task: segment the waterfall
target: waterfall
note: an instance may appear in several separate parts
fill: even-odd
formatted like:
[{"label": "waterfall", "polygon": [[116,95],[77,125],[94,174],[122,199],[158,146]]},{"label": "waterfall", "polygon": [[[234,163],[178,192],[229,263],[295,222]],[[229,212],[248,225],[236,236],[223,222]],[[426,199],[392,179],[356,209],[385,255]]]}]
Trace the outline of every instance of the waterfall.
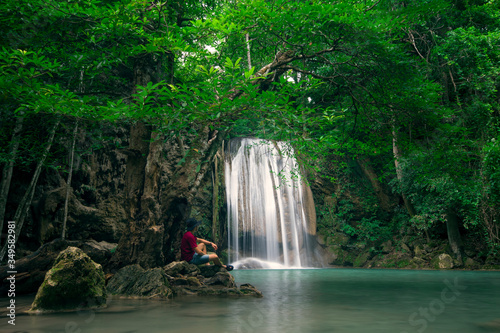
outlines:
[{"label": "waterfall", "polygon": [[292,267],[309,267],[313,265],[316,222],[312,195],[308,186],[301,181],[292,146],[284,142],[272,142],[258,139],[244,138],[230,140],[225,165],[225,179],[228,214],[228,245],[229,261],[250,265],[255,268]]}]

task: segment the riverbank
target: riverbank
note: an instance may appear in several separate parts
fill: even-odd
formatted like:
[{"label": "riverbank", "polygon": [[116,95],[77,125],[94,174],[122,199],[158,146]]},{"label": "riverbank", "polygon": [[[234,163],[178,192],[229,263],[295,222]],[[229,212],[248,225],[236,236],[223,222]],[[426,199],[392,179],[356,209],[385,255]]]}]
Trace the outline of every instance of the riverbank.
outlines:
[{"label": "riverbank", "polygon": [[412,239],[408,237],[396,238],[380,243],[374,243],[359,242],[342,233],[337,233],[331,236],[319,235],[318,240],[330,255],[330,264],[334,267],[397,269],[438,270],[444,269],[475,270],[488,270],[495,271],[500,270],[500,255],[485,254],[466,247],[465,253],[461,260],[456,258],[450,249],[448,242],[444,240],[434,240],[426,242],[419,238]]}]

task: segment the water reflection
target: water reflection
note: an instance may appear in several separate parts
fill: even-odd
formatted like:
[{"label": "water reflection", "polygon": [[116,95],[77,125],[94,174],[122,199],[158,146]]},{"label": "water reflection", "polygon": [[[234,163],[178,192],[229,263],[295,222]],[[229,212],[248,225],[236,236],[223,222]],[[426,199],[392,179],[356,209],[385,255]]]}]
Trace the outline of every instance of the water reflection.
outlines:
[{"label": "water reflection", "polygon": [[15,327],[8,325],[5,311],[8,299],[0,299],[1,314],[0,331],[5,332],[55,333],[66,332],[147,333],[200,331],[207,332],[357,332],[410,333],[415,332],[436,333],[448,332],[475,333],[500,331],[500,272],[421,271],[334,269],[316,269],[312,270],[251,270],[233,271],[237,282],[249,282],[264,292],[264,298],[236,298],[184,297],[167,301],[110,299],[108,308],[99,311],[35,316],[22,315],[22,308],[27,309],[34,297],[17,297],[18,313]]}]

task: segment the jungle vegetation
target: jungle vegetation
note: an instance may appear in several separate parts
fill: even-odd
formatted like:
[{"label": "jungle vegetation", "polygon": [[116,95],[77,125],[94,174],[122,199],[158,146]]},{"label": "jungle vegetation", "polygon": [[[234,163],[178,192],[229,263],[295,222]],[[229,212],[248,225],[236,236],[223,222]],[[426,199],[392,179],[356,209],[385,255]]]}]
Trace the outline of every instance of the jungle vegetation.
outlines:
[{"label": "jungle vegetation", "polygon": [[[428,239],[444,226],[455,256],[463,256],[461,237],[465,232],[483,246],[484,253],[498,253],[500,244],[500,2],[495,0],[182,0],[157,1],[127,0],[4,0],[0,6],[0,141],[1,189],[0,198],[0,230],[6,230],[6,218],[24,221],[40,173],[46,168],[59,168],[71,184],[71,158],[77,131],[87,131],[99,138],[100,122],[144,123],[153,131],[178,140],[190,140],[204,129],[221,133],[226,137],[251,136],[292,142],[307,172],[344,186],[338,191],[347,191],[346,175],[362,170],[368,185],[361,193],[365,215],[355,226],[344,223],[343,231],[367,242],[407,231]],[[13,171],[22,170],[33,180],[17,210],[4,213]],[[332,213],[337,221],[348,221],[354,214],[347,201]]]}]

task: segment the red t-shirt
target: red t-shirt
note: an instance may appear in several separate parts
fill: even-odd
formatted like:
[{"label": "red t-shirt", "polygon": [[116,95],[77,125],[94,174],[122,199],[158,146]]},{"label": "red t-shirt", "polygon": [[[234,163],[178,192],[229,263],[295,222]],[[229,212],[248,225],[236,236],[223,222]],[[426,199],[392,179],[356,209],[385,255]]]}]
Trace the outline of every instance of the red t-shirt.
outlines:
[{"label": "red t-shirt", "polygon": [[196,237],[189,231],[187,231],[183,236],[181,243],[181,260],[184,260],[188,262],[191,261],[195,253],[194,248],[197,247]]}]

